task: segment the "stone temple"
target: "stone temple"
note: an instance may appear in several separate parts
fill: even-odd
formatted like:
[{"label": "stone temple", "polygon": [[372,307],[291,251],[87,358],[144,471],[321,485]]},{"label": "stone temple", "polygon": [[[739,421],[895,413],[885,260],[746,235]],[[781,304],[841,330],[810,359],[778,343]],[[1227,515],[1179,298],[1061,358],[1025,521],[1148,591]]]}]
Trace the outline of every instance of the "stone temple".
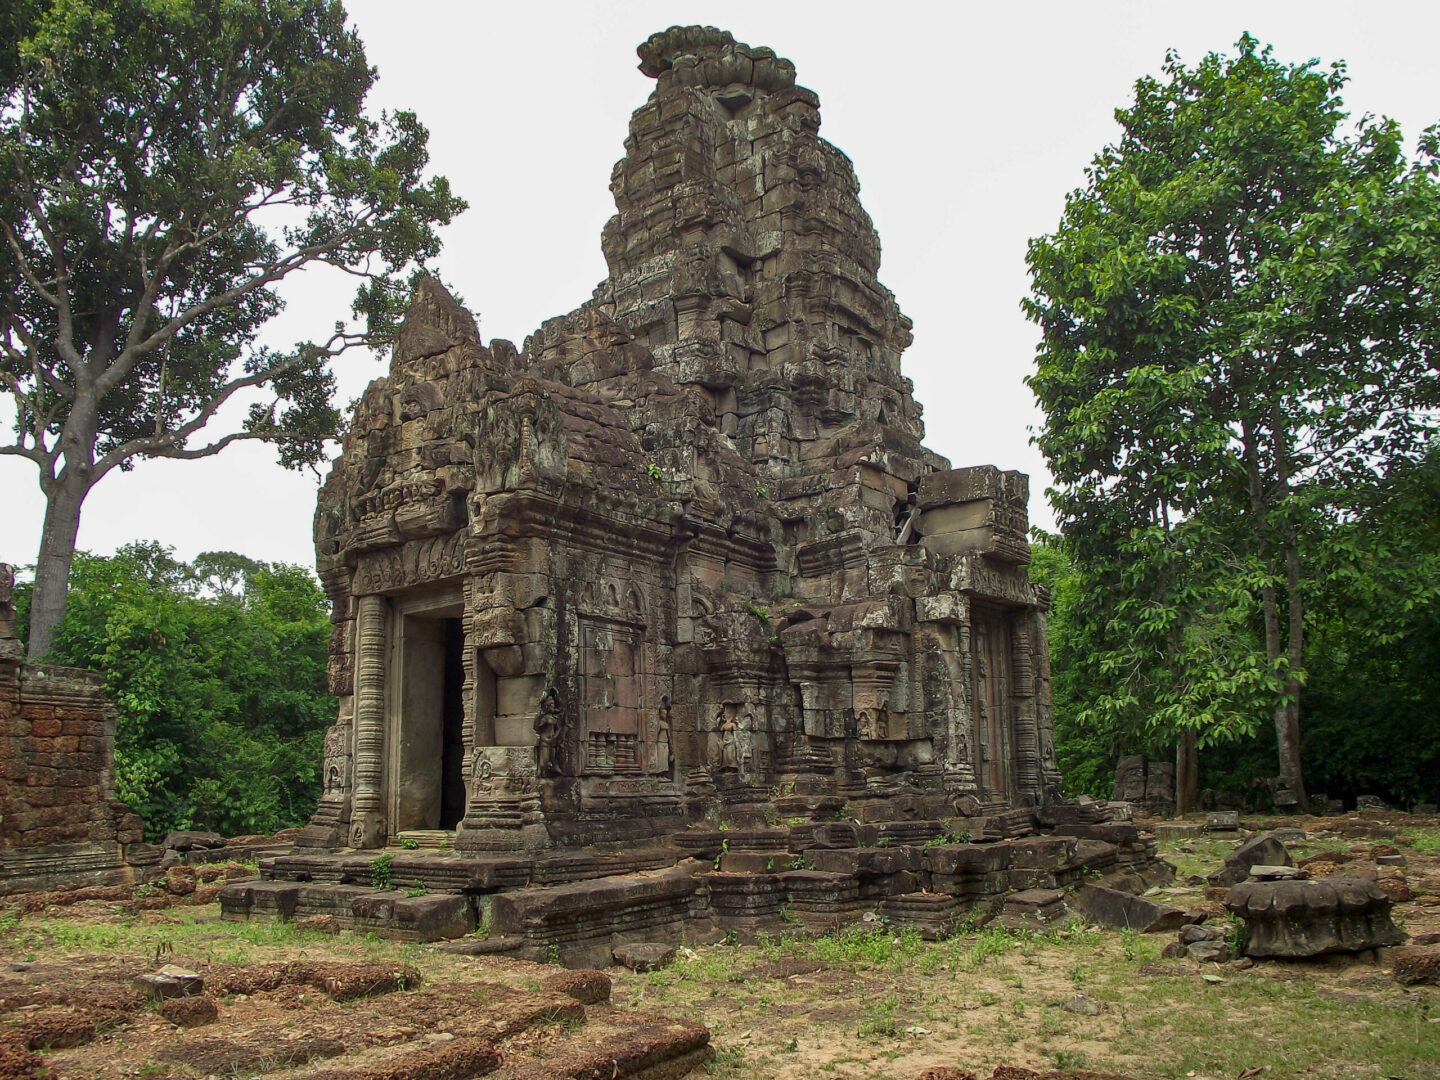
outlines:
[{"label": "stone temple", "polygon": [[[867,826],[922,844],[958,815],[1012,837],[1057,797],[1043,595],[1027,581],[1027,477],[988,466],[957,469],[923,445],[921,410],[900,367],[912,325],[877,276],[881,250],[849,158],[819,136],[819,103],[788,61],[710,27],[670,28],[638,48],[653,93],[634,114],[611,183],[617,210],[601,236],[609,273],[586,304],[546,323],[523,343],[481,341],[475,320],[435,282],[422,283],[397,338],[389,375],[368,386],[319,500],[315,528],[319,571],[335,613],[329,676],[340,714],[326,740],[323,799],[299,842],[317,854],[276,861],[274,880],[366,882],[370,859],[324,862],[322,850],[395,848],[396,883],[409,847],[471,858],[471,872],[431,864],[423,880],[478,892],[676,864],[675,853],[769,852],[752,870],[808,859],[803,848],[829,827],[831,846],[858,845]],[[225,903],[232,918],[272,903],[238,891]],[[894,889],[919,889],[919,862]]]},{"label": "stone temple", "polygon": [[413,830],[453,830],[458,849],[503,850],[584,844],[662,834],[701,819],[832,816],[845,804],[863,818],[949,817],[958,803],[985,809],[1038,804],[1059,779],[1052,751],[1043,601],[1027,581],[1026,477],[986,466],[958,470],[923,445],[922,413],[900,368],[912,325],[877,277],[881,250],[849,158],[819,136],[819,102],[787,61],[707,27],[657,33],[638,50],[655,90],[634,116],[611,182],[617,209],[601,239],[610,273],[587,304],[542,326],[518,351],[507,341],[481,342],[474,319],[435,284],[422,287],[403,325],[388,377],[368,387],[322,495],[315,523],[319,568],[336,613],[330,687],[343,704],[327,745],[325,796],[310,832],[320,843],[368,848]]}]

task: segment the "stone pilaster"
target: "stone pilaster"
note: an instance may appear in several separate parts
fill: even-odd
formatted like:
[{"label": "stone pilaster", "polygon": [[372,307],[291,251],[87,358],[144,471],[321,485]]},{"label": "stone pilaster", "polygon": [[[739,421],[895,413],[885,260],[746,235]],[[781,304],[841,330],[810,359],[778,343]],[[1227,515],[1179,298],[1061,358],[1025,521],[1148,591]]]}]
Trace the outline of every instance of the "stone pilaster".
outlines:
[{"label": "stone pilaster", "polygon": [[355,714],[354,787],[350,833],[351,846],[358,848],[381,847],[385,841],[384,789],[385,737],[386,599],[379,594],[360,597],[358,608]]}]

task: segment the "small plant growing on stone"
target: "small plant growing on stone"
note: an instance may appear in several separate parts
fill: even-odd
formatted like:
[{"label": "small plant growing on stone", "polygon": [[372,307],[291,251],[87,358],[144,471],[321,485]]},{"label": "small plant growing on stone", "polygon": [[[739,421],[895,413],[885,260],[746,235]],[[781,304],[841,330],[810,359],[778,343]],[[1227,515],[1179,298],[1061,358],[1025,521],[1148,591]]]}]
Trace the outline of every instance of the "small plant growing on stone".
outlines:
[{"label": "small plant growing on stone", "polygon": [[719,852],[714,860],[714,868],[717,872],[720,868],[721,862],[723,858],[729,851],[728,837],[722,840]]},{"label": "small plant growing on stone", "polygon": [[759,604],[752,600],[747,600],[747,607],[750,612],[762,622],[768,624],[771,618],[771,614],[768,606]]},{"label": "small plant growing on stone", "polygon": [[790,870],[802,870],[806,868],[806,861],[803,855],[797,854],[790,859],[788,865]]},{"label": "small plant growing on stone", "polygon": [[392,884],[392,856],[386,854],[378,857],[371,862],[371,886],[378,889],[389,889]]},{"label": "small plant growing on stone", "polygon": [[1248,933],[1244,920],[1232,915],[1229,920],[1225,935],[1225,941],[1232,954],[1237,957],[1245,955],[1245,949],[1248,944]]},{"label": "small plant growing on stone", "polygon": [[423,880],[417,879],[412,887],[404,894],[408,897],[420,897],[426,895],[428,890]]},{"label": "small plant growing on stone", "polygon": [[413,837],[402,837],[400,840],[400,848],[407,850],[414,850],[419,848],[419,841]]},{"label": "small plant growing on stone", "polygon": [[648,476],[654,480],[659,481],[663,476],[662,471],[658,465],[653,462],[646,464],[645,470]]},{"label": "small plant growing on stone", "polygon": [[755,493],[758,498],[767,498],[767,490],[765,486],[757,483],[755,487]]}]

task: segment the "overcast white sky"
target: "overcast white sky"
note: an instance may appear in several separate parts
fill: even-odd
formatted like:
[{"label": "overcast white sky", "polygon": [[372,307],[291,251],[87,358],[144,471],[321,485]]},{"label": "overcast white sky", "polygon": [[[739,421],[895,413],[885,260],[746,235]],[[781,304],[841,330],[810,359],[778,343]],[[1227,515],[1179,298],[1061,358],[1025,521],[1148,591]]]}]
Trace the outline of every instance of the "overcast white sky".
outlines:
[{"label": "overcast white sky", "polygon": [[[1028,238],[1052,230],[1090,158],[1117,133],[1112,111],[1130,101],[1134,79],[1159,70],[1167,47],[1193,62],[1210,50],[1227,51],[1247,28],[1286,61],[1346,59],[1352,80],[1345,98],[1352,114],[1383,113],[1401,121],[1408,145],[1440,115],[1435,59],[1440,36],[1440,3],[1088,3],[730,2],[399,3],[392,0],[347,0],[378,77],[373,106],[414,108],[429,128],[433,165],[471,205],[447,232],[439,269],[478,315],[483,336],[522,340],[546,318],[573,310],[606,274],[598,238],[613,208],[607,184],[630,118],[654,84],[636,70],[635,46],[654,31],[679,23],[711,23],[795,61],[799,81],[821,96],[823,135],[851,156],[884,248],[881,276],[915,324],[915,342],[903,360],[925,410],[929,444],[958,466],[986,462],[1031,473],[1031,521],[1049,526],[1043,462],[1027,440],[1038,418],[1023,378],[1030,370],[1037,333],[1018,310],[1028,284],[1023,258]],[[157,539],[187,559],[204,550],[231,549],[256,558],[310,564],[315,477],[281,470],[268,447],[241,444],[206,462],[150,462],[106,478],[85,503],[79,546],[103,554],[132,539]],[[44,506],[29,462],[0,457],[0,561],[34,561]],[[269,332],[277,345],[320,334],[346,313],[353,281],[311,277],[287,284],[288,310]],[[385,362],[357,353],[340,365],[342,402],[385,371]]]}]

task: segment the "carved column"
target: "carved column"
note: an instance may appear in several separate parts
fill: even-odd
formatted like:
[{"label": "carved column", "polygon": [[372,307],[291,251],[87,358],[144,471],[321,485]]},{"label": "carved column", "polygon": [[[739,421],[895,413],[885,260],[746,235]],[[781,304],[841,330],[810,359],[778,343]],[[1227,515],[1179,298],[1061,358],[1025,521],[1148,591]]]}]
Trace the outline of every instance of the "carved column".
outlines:
[{"label": "carved column", "polygon": [[354,778],[350,839],[352,848],[370,848],[381,846],[385,841],[384,787],[386,599],[374,594],[360,597],[357,619]]},{"label": "carved column", "polygon": [[1012,801],[1024,806],[1027,799],[1033,804],[1041,800],[1044,788],[1041,772],[1041,745],[1035,697],[1035,683],[1029,615],[1028,611],[1015,611],[1009,617],[1010,646],[1013,662],[1012,691],[1014,698],[1014,740],[1015,785],[1011,793]]}]

